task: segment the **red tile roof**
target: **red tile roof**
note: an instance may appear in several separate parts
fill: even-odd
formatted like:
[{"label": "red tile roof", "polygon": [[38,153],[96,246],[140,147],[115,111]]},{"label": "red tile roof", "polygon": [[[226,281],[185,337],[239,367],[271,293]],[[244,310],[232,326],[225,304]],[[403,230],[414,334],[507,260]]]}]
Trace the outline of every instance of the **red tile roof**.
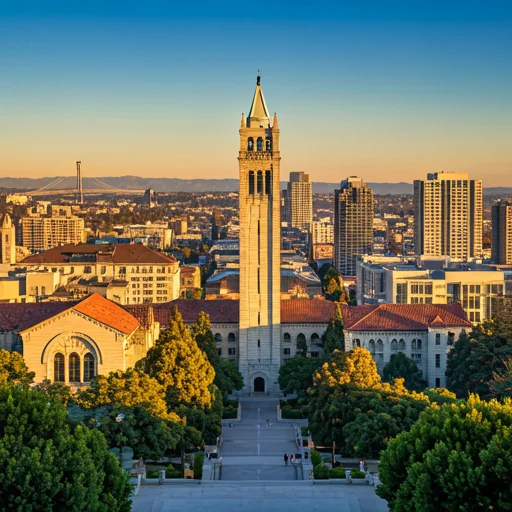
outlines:
[{"label": "red tile roof", "polygon": [[136,318],[117,304],[103,297],[97,293],[94,293],[73,307],[74,310],[110,327],[125,334],[131,334],[139,327],[140,323]]},{"label": "red tile roof", "polygon": [[125,334],[130,334],[140,325],[138,320],[118,305],[96,293],[78,302],[66,302],[18,303],[14,304],[6,303],[0,304],[0,331],[14,332],[13,331],[21,332],[60,314],[68,310],[73,309],[80,313],[121,332]]},{"label": "red tile roof", "polygon": [[167,264],[176,262],[175,258],[153,250],[141,244],[89,244],[82,243],[78,244],[67,244],[60,246],[54,247],[42,253],[30,256],[24,259],[20,264],[55,264],[70,263],[72,255],[90,255],[94,258],[93,261],[104,261],[119,264]]}]

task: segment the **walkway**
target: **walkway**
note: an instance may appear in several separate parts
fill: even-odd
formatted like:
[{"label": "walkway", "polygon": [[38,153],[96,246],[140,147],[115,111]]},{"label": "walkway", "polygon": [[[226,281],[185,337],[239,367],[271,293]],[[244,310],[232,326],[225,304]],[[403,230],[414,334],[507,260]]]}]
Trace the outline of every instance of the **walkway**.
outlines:
[{"label": "walkway", "polygon": [[296,453],[296,444],[294,438],[294,429],[292,423],[277,423],[277,410],[278,400],[269,398],[242,398],[242,422],[231,422],[232,427],[229,427],[229,422],[224,421],[223,432],[224,443],[221,450],[222,462],[222,481],[264,480],[271,481],[296,479],[296,469],[290,464],[285,466],[283,458],[284,453]]}]

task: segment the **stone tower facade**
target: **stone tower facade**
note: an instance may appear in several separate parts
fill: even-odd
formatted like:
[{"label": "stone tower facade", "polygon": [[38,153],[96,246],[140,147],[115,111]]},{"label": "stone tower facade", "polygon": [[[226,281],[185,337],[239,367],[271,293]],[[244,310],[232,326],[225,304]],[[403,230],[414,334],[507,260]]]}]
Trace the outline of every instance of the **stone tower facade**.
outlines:
[{"label": "stone tower facade", "polygon": [[281,353],[280,326],[280,163],[278,122],[275,113],[271,122],[258,76],[254,98],[246,121],[243,113],[240,128],[239,168],[240,190],[239,198],[240,220],[240,271],[239,368],[244,378],[244,392],[259,392],[276,393],[280,389],[277,382]]},{"label": "stone tower facade", "polygon": [[8,213],[6,213],[1,221],[0,234],[0,264],[12,264],[16,263],[15,227]]}]

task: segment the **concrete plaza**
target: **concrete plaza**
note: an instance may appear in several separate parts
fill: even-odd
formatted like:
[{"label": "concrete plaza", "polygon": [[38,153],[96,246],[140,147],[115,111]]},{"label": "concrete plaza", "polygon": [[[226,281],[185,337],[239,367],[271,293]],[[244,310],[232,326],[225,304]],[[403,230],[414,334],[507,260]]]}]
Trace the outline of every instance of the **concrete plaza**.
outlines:
[{"label": "concrete plaza", "polygon": [[242,418],[241,422],[224,421],[223,434],[224,441],[221,450],[222,464],[221,481],[177,481],[163,485],[149,484],[141,486],[140,494],[134,498],[132,511],[137,512],[172,512],[176,511],[199,512],[316,512],[385,512],[389,510],[384,500],[376,496],[373,488],[367,485],[346,485],[332,481],[317,482],[298,480],[296,467],[284,464],[283,453],[297,453],[293,423],[300,424],[304,421],[277,422],[277,400],[268,398],[242,398]]}]

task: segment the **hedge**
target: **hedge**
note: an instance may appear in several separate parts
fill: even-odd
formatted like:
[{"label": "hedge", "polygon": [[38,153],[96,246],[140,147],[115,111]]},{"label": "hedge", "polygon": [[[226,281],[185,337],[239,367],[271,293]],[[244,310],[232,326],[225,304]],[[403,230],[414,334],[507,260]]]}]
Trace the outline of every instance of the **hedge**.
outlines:
[{"label": "hedge", "polygon": [[327,465],[322,463],[316,466],[314,466],[313,473],[314,474],[314,478],[318,480],[323,479],[328,479],[329,477],[329,470]]},{"label": "hedge", "polygon": [[203,471],[204,454],[203,452],[199,452],[195,454],[194,459],[194,479],[201,480]]},{"label": "hedge", "polygon": [[300,410],[299,409],[283,408],[281,410],[281,415],[283,419],[303,419],[304,417]]}]

